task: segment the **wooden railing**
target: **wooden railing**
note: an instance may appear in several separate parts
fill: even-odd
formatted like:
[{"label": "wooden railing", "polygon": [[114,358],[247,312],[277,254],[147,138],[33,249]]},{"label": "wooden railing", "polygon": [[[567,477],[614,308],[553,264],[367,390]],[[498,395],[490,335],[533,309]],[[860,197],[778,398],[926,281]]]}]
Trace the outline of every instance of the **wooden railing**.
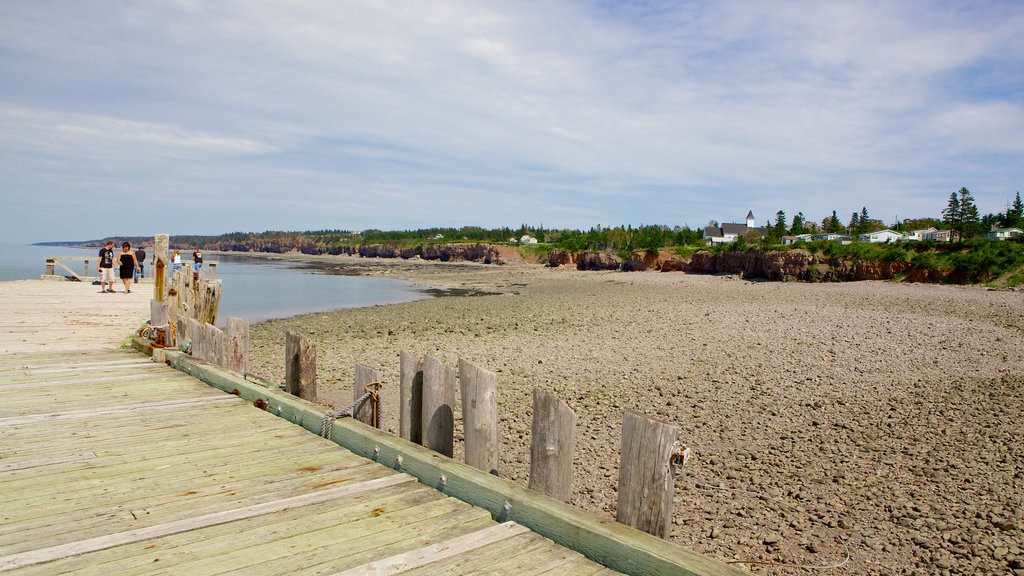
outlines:
[{"label": "wooden railing", "polygon": [[[55,273],[58,266],[69,273],[69,278],[78,281],[83,281],[92,280],[89,276],[90,262],[90,258],[80,257],[64,257],[46,256],[46,269],[42,279],[63,278]],[[84,261],[84,272],[80,275],[73,271],[64,261]]]}]

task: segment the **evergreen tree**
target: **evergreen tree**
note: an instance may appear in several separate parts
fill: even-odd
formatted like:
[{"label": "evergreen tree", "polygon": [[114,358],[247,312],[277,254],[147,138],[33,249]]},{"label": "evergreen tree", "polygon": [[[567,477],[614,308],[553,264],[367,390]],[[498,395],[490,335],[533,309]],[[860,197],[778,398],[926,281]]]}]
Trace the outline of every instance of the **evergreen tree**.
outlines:
[{"label": "evergreen tree", "polygon": [[956,193],[951,193],[946,207],[942,212],[942,222],[952,230],[959,231],[959,226],[962,217],[959,200]]},{"label": "evergreen tree", "polygon": [[960,232],[965,239],[974,237],[977,234],[980,222],[980,217],[979,212],[973,197],[967,188],[961,188],[959,192],[959,201],[961,218],[960,221]]},{"label": "evergreen tree", "polygon": [[787,234],[786,224],[784,211],[780,210],[776,213],[776,219],[774,224],[771,228],[771,234],[774,239],[780,239]]},{"label": "evergreen tree", "polygon": [[792,225],[790,229],[790,234],[795,236],[807,233],[807,229],[805,223],[804,213],[800,212],[793,217]]},{"label": "evergreen tree", "polygon": [[1004,225],[1007,227],[1019,227],[1024,225],[1024,205],[1021,200],[1020,192],[1016,192],[1016,198],[1011,206],[1007,211]]},{"label": "evergreen tree", "polygon": [[856,237],[859,233],[860,227],[860,216],[858,212],[853,212],[848,226],[850,236]]},{"label": "evergreen tree", "polygon": [[832,210],[832,215],[824,220],[822,224],[824,231],[828,233],[834,233],[838,234],[843,232],[843,228],[838,218],[836,211]]}]

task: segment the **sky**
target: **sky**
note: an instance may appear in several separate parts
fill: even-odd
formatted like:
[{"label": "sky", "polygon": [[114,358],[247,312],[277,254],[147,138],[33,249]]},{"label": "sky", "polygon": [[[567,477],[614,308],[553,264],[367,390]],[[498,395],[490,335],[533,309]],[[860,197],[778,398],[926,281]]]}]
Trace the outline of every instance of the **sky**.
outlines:
[{"label": "sky", "polygon": [[0,1],[0,242],[87,240],[101,237],[318,230],[396,230],[460,226],[574,228],[627,225],[705,226],[709,221],[742,222],[751,210],[759,226],[773,221],[778,210],[819,222],[835,210],[844,223],[860,209],[887,223],[906,218],[939,217],[951,193],[967,186],[983,214],[1002,212],[1024,186],[1024,9],[1021,0],[973,2],[716,0],[712,1],[443,0],[203,1],[191,0]]}]

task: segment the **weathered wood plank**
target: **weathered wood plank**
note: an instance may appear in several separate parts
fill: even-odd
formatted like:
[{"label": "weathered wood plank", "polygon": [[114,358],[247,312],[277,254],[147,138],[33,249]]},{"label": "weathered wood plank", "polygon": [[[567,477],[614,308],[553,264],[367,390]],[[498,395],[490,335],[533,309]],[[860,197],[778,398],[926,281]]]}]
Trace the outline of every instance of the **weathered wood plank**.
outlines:
[{"label": "weathered wood plank", "polygon": [[529,488],[540,491],[563,502],[568,502],[571,495],[571,488],[575,439],[575,414],[568,406],[552,393],[539,388],[533,388],[533,411],[531,431]]},{"label": "weathered wood plank", "polygon": [[626,411],[623,416],[619,482],[618,489],[617,521],[627,524],[654,535],[666,538],[670,535],[674,490],[674,476],[670,462],[673,445],[679,434],[679,428]]},{"label": "weathered wood plank", "polygon": [[381,398],[376,392],[380,387],[383,377],[381,371],[363,364],[356,364],[354,372],[353,395],[353,401],[357,401],[367,393],[372,395],[352,409],[352,417],[370,426],[378,427],[378,420]]},{"label": "weathered wood plank", "polygon": [[227,328],[228,348],[226,354],[227,361],[225,365],[228,369],[241,374],[246,374],[248,370],[249,332],[249,324],[247,320],[235,317],[228,317],[226,326]]},{"label": "weathered wood plank", "polygon": [[456,396],[455,388],[456,374],[455,370],[445,365],[439,360],[427,354],[423,361],[422,424],[423,445],[443,455],[451,457],[453,453],[454,411]]},{"label": "weathered wood plank", "polygon": [[391,475],[379,479],[363,482],[358,484],[328,489],[319,492],[246,507],[234,510],[214,513],[199,517],[183,520],[91,538],[75,542],[10,555],[0,558],[0,571],[13,569],[112,547],[131,542],[135,542],[259,515],[304,505],[342,498],[349,495],[401,482],[412,481],[411,477],[400,475]]},{"label": "weathered wood plank", "polygon": [[92,499],[79,499],[71,502],[39,503],[54,513],[45,515],[34,514],[11,517],[0,530],[0,553],[12,553],[38,546],[40,542],[57,544],[80,539],[85,535],[117,532],[127,522],[136,526],[144,526],[260,503],[277,498],[312,492],[333,485],[340,486],[384,477],[379,468],[364,463],[350,467],[341,466],[331,469],[326,461],[318,474],[296,470],[289,474],[282,471],[244,479],[224,478],[202,478],[193,485],[175,485],[146,484],[126,495],[95,491]]},{"label": "weathered wood plank", "polygon": [[278,538],[259,542],[235,540],[226,542],[222,550],[191,561],[187,560],[156,574],[231,574],[260,575],[286,574],[298,576],[306,574],[324,574],[421,545],[426,541],[436,540],[442,534],[474,530],[492,522],[486,513],[449,498],[429,502],[394,513],[371,515],[355,520],[339,519],[334,529],[327,527],[315,533],[283,534]]},{"label": "weathered wood plank", "polygon": [[184,532],[55,561],[17,572],[20,576],[45,575],[87,570],[102,574],[129,576],[133,574],[151,575],[156,566],[177,567],[183,562],[233,549],[239,541],[258,543],[274,540],[282,534],[309,533],[332,528],[355,520],[385,513],[403,513],[410,508],[445,497],[433,490],[420,484],[401,484],[358,495],[339,501],[333,501],[280,511],[275,513]]},{"label": "weathered wood plank", "polygon": [[403,571],[402,576],[461,576],[478,573],[490,575],[495,573],[495,565],[504,562],[519,565],[527,563],[530,556],[557,544],[532,532],[527,532],[489,545],[476,550],[474,554],[459,555],[445,561]]},{"label": "weathered wood plank", "polygon": [[432,563],[444,560],[456,555],[468,553],[477,549],[529,531],[528,529],[513,522],[495,524],[481,530],[415,549],[362,565],[349,568],[335,574],[335,576],[392,576],[413,568],[421,567]]},{"label": "weathered wood plank", "polygon": [[285,387],[289,393],[312,402],[316,402],[316,356],[315,347],[311,340],[300,334],[289,331],[286,334],[285,361]]},{"label": "weathered wood plank", "polygon": [[423,364],[422,357],[416,356],[411,352],[400,350],[399,429],[400,437],[418,444],[422,444],[422,406]]},{"label": "weathered wood plank", "polygon": [[499,454],[497,396],[497,375],[460,358],[458,364],[462,406],[464,438],[465,463],[498,476]]},{"label": "weathered wood plank", "polygon": [[104,407],[91,409],[33,414],[0,418],[0,427],[19,425],[40,422],[52,422],[99,417],[115,414],[138,412],[148,413],[159,410],[180,408],[186,406],[194,406],[207,404],[215,402],[237,402],[237,399],[229,397],[217,398],[184,399],[150,403]]}]

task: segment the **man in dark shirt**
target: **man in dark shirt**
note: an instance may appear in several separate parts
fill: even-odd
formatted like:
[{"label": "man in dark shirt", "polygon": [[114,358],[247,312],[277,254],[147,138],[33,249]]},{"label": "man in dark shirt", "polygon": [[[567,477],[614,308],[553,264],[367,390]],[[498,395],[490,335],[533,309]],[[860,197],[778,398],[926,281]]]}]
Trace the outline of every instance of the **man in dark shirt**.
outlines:
[{"label": "man in dark shirt", "polygon": [[107,240],[105,247],[100,249],[98,255],[99,259],[98,270],[101,288],[101,292],[105,292],[114,293],[113,284],[114,286],[114,275],[113,271],[114,255],[113,249],[114,243],[112,240]]},{"label": "man in dark shirt", "polygon": [[135,252],[136,259],[138,263],[138,268],[135,274],[134,278],[134,282],[137,283],[140,277],[144,279],[144,263],[146,259],[147,254],[142,245],[141,244]]}]

